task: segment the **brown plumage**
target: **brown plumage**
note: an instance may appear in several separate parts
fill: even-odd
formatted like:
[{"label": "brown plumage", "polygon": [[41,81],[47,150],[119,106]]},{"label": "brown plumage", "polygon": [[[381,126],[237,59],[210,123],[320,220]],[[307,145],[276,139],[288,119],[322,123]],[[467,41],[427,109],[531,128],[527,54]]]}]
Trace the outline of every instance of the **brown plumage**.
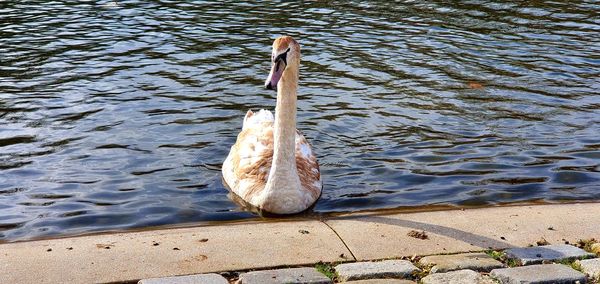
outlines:
[{"label": "brown plumage", "polygon": [[321,193],[322,184],[318,163],[307,140],[296,128],[296,107],[298,74],[300,58],[300,48],[296,41],[289,37],[281,37],[276,39],[273,45],[272,69],[266,84],[267,88],[277,88],[277,104],[275,116],[269,111],[261,110],[256,113],[248,111],[244,119],[243,128],[223,165],[222,169],[224,180],[232,191],[245,201],[263,210],[274,213],[285,214],[297,213],[309,207],[317,200]]}]

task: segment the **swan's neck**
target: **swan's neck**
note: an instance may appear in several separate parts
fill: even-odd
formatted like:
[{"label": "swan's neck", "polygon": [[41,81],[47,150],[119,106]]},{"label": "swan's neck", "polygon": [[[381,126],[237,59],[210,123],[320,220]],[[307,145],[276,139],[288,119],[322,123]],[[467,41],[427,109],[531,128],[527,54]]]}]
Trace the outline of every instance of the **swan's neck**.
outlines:
[{"label": "swan's neck", "polygon": [[277,100],[275,112],[274,133],[274,151],[272,165],[266,187],[270,192],[279,191],[295,190],[299,188],[299,178],[297,172],[295,153],[296,119],[298,76],[298,71],[288,67],[284,72],[277,86]]}]

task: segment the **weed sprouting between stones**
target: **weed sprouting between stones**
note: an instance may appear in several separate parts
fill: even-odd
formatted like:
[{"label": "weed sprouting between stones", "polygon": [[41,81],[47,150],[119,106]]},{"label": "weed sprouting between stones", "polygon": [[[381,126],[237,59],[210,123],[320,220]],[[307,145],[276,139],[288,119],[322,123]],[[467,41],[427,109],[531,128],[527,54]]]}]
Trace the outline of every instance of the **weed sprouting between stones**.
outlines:
[{"label": "weed sprouting between stones", "polygon": [[583,273],[584,272],[580,264],[580,263],[577,262],[576,259],[565,259],[563,260],[558,262],[558,263],[569,266],[574,269]]},{"label": "weed sprouting between stones", "polygon": [[421,279],[430,274],[432,267],[433,269],[434,264],[422,265],[421,264],[417,262],[416,265],[420,270],[413,271],[411,277],[412,275],[413,279]]},{"label": "weed sprouting between stones", "polygon": [[506,264],[507,266],[512,267],[521,266],[521,264],[519,260],[511,258],[508,258],[504,252],[500,251],[490,250],[486,250],[485,253],[489,255],[491,257],[497,260]]},{"label": "weed sprouting between stones", "polygon": [[590,239],[581,239],[577,241],[576,246],[589,252],[593,252],[592,248],[592,244],[593,245],[598,242],[596,239],[592,238]]},{"label": "weed sprouting between stones", "polygon": [[315,267],[318,271],[334,281],[338,278],[337,272],[335,271],[334,264],[328,263],[319,262],[315,264]]}]

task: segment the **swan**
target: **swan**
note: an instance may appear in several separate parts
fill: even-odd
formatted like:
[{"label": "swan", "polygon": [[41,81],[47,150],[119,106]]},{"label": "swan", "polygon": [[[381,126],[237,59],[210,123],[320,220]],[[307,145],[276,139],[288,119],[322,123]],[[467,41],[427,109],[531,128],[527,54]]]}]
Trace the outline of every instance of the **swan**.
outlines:
[{"label": "swan", "polygon": [[222,166],[222,174],[226,185],[243,200],[262,211],[278,214],[292,214],[302,212],[314,204],[321,194],[322,184],[318,162],[308,141],[296,128],[297,94],[300,58],[300,46],[292,37],[283,36],[276,39],[272,46],[271,71],[265,83],[265,89],[277,90],[275,117],[270,111],[261,109],[257,112],[248,111],[244,117],[242,129]]}]

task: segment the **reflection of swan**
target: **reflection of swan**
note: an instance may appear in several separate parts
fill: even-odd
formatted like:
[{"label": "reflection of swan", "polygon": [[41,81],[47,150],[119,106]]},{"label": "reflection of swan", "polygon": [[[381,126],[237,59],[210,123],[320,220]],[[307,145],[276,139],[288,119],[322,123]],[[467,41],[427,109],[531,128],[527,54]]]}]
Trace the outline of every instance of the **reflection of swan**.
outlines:
[{"label": "reflection of swan", "polygon": [[277,89],[277,98],[275,118],[270,111],[262,110],[256,113],[248,111],[244,119],[243,127],[222,167],[223,177],[230,189],[248,203],[265,211],[278,214],[291,214],[300,212],[311,206],[321,194],[322,185],[318,163],[307,140],[296,129],[296,108],[300,54],[300,47],[294,39],[287,35],[274,40],[271,72],[265,84],[267,89]]}]

